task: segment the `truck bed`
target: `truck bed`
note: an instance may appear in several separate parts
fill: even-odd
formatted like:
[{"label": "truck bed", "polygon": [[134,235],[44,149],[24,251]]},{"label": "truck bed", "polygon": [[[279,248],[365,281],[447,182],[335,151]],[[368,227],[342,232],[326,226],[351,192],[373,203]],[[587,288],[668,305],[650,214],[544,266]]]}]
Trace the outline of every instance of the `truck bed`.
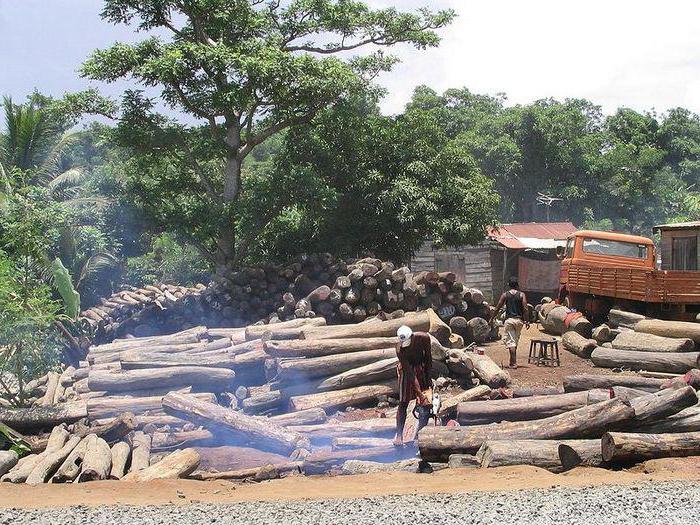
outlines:
[{"label": "truck bed", "polygon": [[568,266],[568,289],[574,292],[653,303],[686,304],[700,304],[700,271],[666,271],[635,268],[595,267],[573,263]]}]

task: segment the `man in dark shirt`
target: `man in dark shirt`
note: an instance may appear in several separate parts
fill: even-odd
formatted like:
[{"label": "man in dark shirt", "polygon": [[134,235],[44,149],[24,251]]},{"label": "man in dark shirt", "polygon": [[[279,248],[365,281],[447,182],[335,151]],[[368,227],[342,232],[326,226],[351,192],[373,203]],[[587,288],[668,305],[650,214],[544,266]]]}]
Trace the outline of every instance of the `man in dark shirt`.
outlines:
[{"label": "man in dark shirt", "polygon": [[[396,436],[394,441],[395,445],[402,445],[408,405],[414,398],[421,407],[428,407],[432,401],[423,393],[431,387],[431,369],[432,365],[431,342],[429,334],[421,332],[414,332],[407,326],[401,326],[397,332],[399,340],[396,349],[398,360],[397,370],[399,391],[399,403],[396,421]],[[426,425],[428,417],[424,417],[419,423],[419,427]]]},{"label": "man in dark shirt", "polygon": [[519,290],[519,284],[517,278],[511,277],[508,282],[509,290],[503,293],[490,320],[491,323],[505,305],[504,342],[509,352],[510,358],[509,368],[517,368],[516,356],[517,352],[517,348],[523,326],[524,325],[528,330],[529,326],[527,299],[525,294]]}]

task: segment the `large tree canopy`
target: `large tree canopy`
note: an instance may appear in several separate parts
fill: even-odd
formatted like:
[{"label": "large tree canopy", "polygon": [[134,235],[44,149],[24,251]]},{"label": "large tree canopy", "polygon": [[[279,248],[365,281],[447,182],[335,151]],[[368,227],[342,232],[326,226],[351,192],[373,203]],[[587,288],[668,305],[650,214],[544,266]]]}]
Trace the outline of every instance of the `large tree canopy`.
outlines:
[{"label": "large tree canopy", "polygon": [[[147,88],[160,90],[161,98],[171,109],[203,123],[195,126],[157,112],[155,103],[139,91],[126,91],[119,109],[91,92],[70,96],[67,100],[93,112],[116,117],[118,142],[135,151],[131,169],[140,173],[139,187],[145,191],[141,204],[150,211],[151,219],[178,228],[217,265],[230,264],[240,259],[254,239],[236,237],[242,163],[256,147],[283,130],[310,122],[321,110],[351,94],[362,91],[375,76],[392,68],[397,59],[382,52],[380,48],[406,42],[422,49],[439,43],[435,30],[451,22],[453,11],[402,13],[393,8],[373,10],[361,1],[339,0],[106,0],[102,17],[112,23],[136,24],[140,31],[169,35],[151,36],[135,44],[119,43],[108,49],[97,51],[81,68],[87,78],[110,82],[127,77]],[[367,49],[357,56],[352,50]]]}]

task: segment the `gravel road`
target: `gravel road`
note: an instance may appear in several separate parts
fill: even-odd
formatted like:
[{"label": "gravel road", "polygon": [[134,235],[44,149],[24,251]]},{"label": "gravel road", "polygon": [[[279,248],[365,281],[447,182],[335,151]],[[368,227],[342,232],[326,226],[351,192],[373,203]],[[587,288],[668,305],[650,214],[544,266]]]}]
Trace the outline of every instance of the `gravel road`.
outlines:
[{"label": "gravel road", "polygon": [[45,525],[77,524],[96,525],[177,524],[196,525],[209,524],[340,525],[349,524],[354,525],[431,523],[436,524],[510,524],[657,525],[695,522],[697,515],[695,509],[700,497],[700,483],[670,483],[649,483],[631,487],[609,486],[581,489],[555,489],[423,496],[398,496],[343,500],[303,501],[284,503],[250,503],[227,505],[196,504],[177,506],[124,507],[118,506],[92,508],[72,507],[59,510],[0,510],[0,525]]}]

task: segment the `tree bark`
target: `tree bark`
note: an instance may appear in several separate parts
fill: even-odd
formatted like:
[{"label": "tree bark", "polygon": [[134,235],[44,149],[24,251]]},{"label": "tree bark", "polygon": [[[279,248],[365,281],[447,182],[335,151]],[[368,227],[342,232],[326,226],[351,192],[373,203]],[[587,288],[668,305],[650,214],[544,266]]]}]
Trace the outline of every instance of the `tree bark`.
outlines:
[{"label": "tree bark", "polygon": [[595,439],[593,440],[573,440],[560,443],[558,450],[559,457],[563,470],[569,470],[578,466],[589,467],[601,467],[605,465],[602,457],[601,444],[601,440]]},{"label": "tree bark", "polygon": [[700,344],[700,323],[693,322],[673,321],[669,321],[653,319],[645,319],[638,322],[633,329],[637,332],[646,333],[664,337],[675,338],[687,338],[691,339],[696,343]]},{"label": "tree bark", "polygon": [[448,398],[442,401],[440,409],[438,413],[438,417],[454,417],[456,414],[457,408],[459,404],[473,401],[489,395],[491,392],[491,388],[486,385],[480,385]]},{"label": "tree bark", "polygon": [[375,337],[377,338],[343,339],[328,339],[292,340],[266,341],[263,346],[264,350],[270,355],[274,357],[311,358],[381,349],[394,347],[398,341],[398,337]]},{"label": "tree bark", "polygon": [[639,462],[652,459],[671,457],[683,457],[700,455],[700,432],[694,432],[674,434],[653,434],[631,433],[610,432],[603,435],[601,443],[603,460],[615,464]]},{"label": "tree bark", "polygon": [[591,355],[591,360],[595,366],[605,368],[617,368],[621,367],[633,370],[644,370],[677,373],[685,373],[694,368],[698,368],[700,360],[700,352],[673,353],[663,352],[639,352],[611,349],[599,347]]},{"label": "tree bark", "polygon": [[86,452],[88,443],[92,438],[88,439],[88,436],[82,438],[80,442],[71,452],[58,469],[52,478],[51,483],[62,483],[71,482],[77,478],[80,473],[85,453]]},{"label": "tree bark", "polygon": [[81,472],[77,480],[78,483],[105,479],[109,476],[111,467],[111,451],[108,444],[102,439],[92,434],[88,439]]},{"label": "tree bark", "polygon": [[109,479],[116,480],[121,479],[126,473],[127,465],[131,455],[131,449],[130,444],[124,441],[121,441],[114,444],[111,449],[111,467],[109,477]]},{"label": "tree bark", "polygon": [[485,384],[492,388],[506,387],[510,383],[511,379],[509,374],[498,366],[489,356],[476,354],[471,352],[466,352],[467,359],[471,361],[474,372]]},{"label": "tree bark", "polygon": [[646,378],[638,376],[608,375],[580,374],[581,375],[566,376],[563,380],[563,384],[565,392],[570,392],[597,389],[608,389],[614,386],[622,386],[654,392],[659,390],[665,382],[661,379]]},{"label": "tree bark", "polygon": [[621,350],[645,352],[691,352],[695,350],[695,343],[689,338],[679,339],[659,336],[640,332],[624,331],[619,334],[612,342],[612,348]]},{"label": "tree bark", "polygon": [[187,448],[188,449],[178,450],[173,452],[158,462],[144,469],[137,471],[133,471],[123,477],[122,481],[141,482],[150,481],[160,479],[175,479],[188,477],[199,465],[201,459],[199,454],[195,449]]},{"label": "tree bark", "polygon": [[418,441],[421,456],[428,461],[446,461],[450,454],[474,453],[486,440],[532,439],[559,439],[568,438],[575,439],[599,436],[613,425],[632,419],[634,415],[634,409],[619,398],[593,404],[562,414],[539,420],[531,421],[508,422],[488,425],[465,427],[424,427],[419,434]]},{"label": "tree bark", "polygon": [[562,345],[564,349],[576,355],[585,359],[589,359],[591,354],[598,345],[596,339],[588,339],[573,331],[568,331],[562,335]]},{"label": "tree bark", "polygon": [[28,408],[20,408],[14,409],[0,408],[0,421],[17,431],[29,434],[34,434],[43,429],[52,428],[63,423],[70,424],[83,418],[87,417],[87,405],[83,400],[50,407],[35,406]]},{"label": "tree bark", "polygon": [[377,383],[397,377],[397,371],[398,357],[391,357],[346,371],[326,379],[319,384],[318,389],[323,391],[328,390],[336,390],[369,384]]},{"label": "tree bark", "polygon": [[394,395],[398,392],[398,388],[397,381],[392,381],[387,384],[366,385],[339,390],[291,397],[289,403],[290,409],[293,411],[305,410],[313,408],[322,408],[326,410],[344,408],[350,406],[362,406],[376,401],[377,397],[383,395],[389,396]]},{"label": "tree bark", "polygon": [[33,485],[45,483],[59,467],[76,447],[80,443],[81,438],[77,436],[71,436],[61,448],[55,451],[47,453],[37,464],[27,478],[25,483]]},{"label": "tree bark", "polygon": [[300,434],[276,425],[276,424],[230,410],[212,403],[203,402],[191,396],[172,393],[163,398],[163,408],[168,413],[206,427],[215,433],[222,432],[232,434],[254,444],[256,448],[261,447],[287,454],[291,453],[298,448],[309,448],[309,440]]},{"label": "tree bark", "polygon": [[471,401],[457,405],[457,419],[461,425],[484,425],[506,421],[528,421],[551,417],[589,405],[610,399],[609,392],[605,390],[593,390],[555,395],[483,401]]},{"label": "tree bark", "polygon": [[91,371],[88,378],[88,384],[91,391],[126,392],[143,389],[151,388],[155,385],[162,387],[180,388],[187,386],[193,386],[210,389],[214,392],[223,392],[231,387],[236,374],[231,370],[220,368],[210,368],[189,366],[156,369],[138,370],[132,370],[120,372],[113,372]]}]

